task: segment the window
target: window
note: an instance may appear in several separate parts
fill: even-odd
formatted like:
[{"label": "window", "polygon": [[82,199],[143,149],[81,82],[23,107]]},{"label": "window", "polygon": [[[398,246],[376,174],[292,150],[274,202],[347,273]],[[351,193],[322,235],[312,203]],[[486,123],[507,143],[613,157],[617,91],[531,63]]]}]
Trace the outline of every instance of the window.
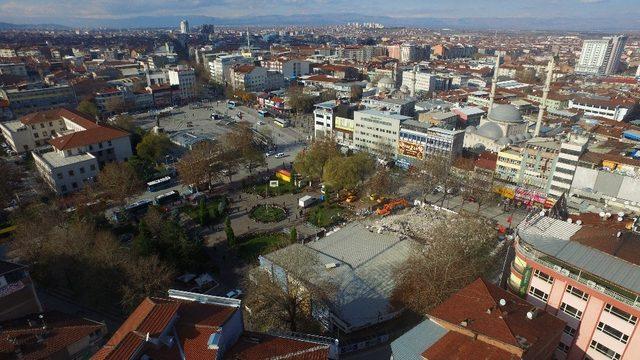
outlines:
[{"label": "window", "polygon": [[548,283],[552,284],[554,280],[553,277],[552,277],[545,273],[541,271],[536,269],[534,272],[534,276]]},{"label": "window", "polygon": [[73,170],[69,170],[68,172],[69,176],[74,176],[74,171]]},{"label": "window", "polygon": [[605,356],[610,359],[617,360],[621,359],[621,355],[594,340],[593,339],[590,345],[590,348],[594,349]]},{"label": "window", "polygon": [[78,188],[78,185],[75,181],[74,183],[73,181],[72,186],[74,189]]},{"label": "window", "polygon": [[536,287],[531,286],[529,290],[529,294],[538,299],[544,302],[546,302],[548,298],[548,294],[539,289],[535,288]]},{"label": "window", "polygon": [[609,313],[631,324],[636,324],[637,322],[637,317],[630,314],[610,304],[607,304],[604,310]]},{"label": "window", "polygon": [[32,134],[34,135],[34,138],[39,138],[39,134],[37,133]]},{"label": "window", "polygon": [[575,336],[576,332],[576,329],[568,325],[567,324],[563,330],[564,333],[572,337]]},{"label": "window", "polygon": [[40,123],[41,128],[45,128],[45,124],[44,123]]},{"label": "window", "polygon": [[568,315],[577,319],[580,320],[583,312],[563,302],[561,305],[560,309]]},{"label": "window", "polygon": [[85,172],[85,168],[84,167],[80,167],[79,169],[81,174],[84,174]]},{"label": "window", "polygon": [[568,285],[565,291],[568,293],[572,294],[581,299],[586,301],[587,300],[588,300],[589,295],[578,289],[570,285]]},{"label": "window", "polygon": [[557,349],[563,352],[563,353],[567,354],[570,348],[571,347],[561,342],[558,345]]},{"label": "window", "polygon": [[95,165],[91,164],[93,165],[90,165],[90,169],[91,171],[95,171],[96,169]]},{"label": "window", "polygon": [[627,344],[628,340],[629,340],[629,336],[614,328],[602,322],[599,322],[597,329],[606,334],[623,343],[623,344]]},{"label": "window", "polygon": [[63,174],[61,173],[57,173],[57,178],[59,179],[63,179]]},{"label": "window", "polygon": [[63,192],[67,192],[67,188],[66,185],[62,185],[61,187],[61,191]]}]

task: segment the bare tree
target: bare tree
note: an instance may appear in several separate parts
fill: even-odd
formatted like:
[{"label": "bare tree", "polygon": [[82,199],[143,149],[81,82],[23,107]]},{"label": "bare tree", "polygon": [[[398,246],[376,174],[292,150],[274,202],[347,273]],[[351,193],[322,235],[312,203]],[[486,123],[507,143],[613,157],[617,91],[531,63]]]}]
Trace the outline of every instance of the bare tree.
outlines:
[{"label": "bare tree", "polygon": [[476,217],[468,217],[458,216],[436,224],[429,232],[428,238],[417,238],[418,244],[413,251],[408,260],[399,267],[396,272],[396,286],[393,293],[392,298],[395,303],[403,305],[418,313],[423,314],[446,299],[453,293],[465,286],[478,277],[487,273],[495,261],[495,257],[493,253],[497,243],[497,235],[493,227],[484,220]]},{"label": "bare tree", "polygon": [[219,149],[214,143],[208,142],[203,142],[198,144],[178,161],[176,167],[184,184],[205,185],[210,189],[213,182],[219,175],[217,165],[219,162],[220,153]]},{"label": "bare tree", "polygon": [[391,172],[392,171],[385,167],[378,167],[375,173],[366,182],[365,186],[368,190],[370,194],[389,195],[394,195],[398,192],[400,185],[400,178]]},{"label": "bare tree", "polygon": [[277,329],[293,331],[316,331],[315,323],[310,312],[312,299],[315,304],[320,304],[334,293],[335,289],[330,283],[311,284],[306,281],[314,277],[315,272],[314,267],[321,265],[308,248],[299,244],[294,244],[279,253],[273,255],[278,266],[286,271],[286,273],[278,271],[272,273],[260,268],[254,270],[245,282],[247,293],[245,303],[248,310],[248,319],[254,329],[263,331],[271,329]]},{"label": "bare tree", "polygon": [[129,197],[139,193],[142,189],[143,184],[133,168],[126,163],[120,163],[115,162],[106,164],[98,175],[98,188],[103,191],[108,198],[117,204],[123,205]]},{"label": "bare tree", "polygon": [[415,183],[422,188],[423,195],[439,186],[440,186],[443,191],[443,196],[441,200],[441,206],[443,206],[447,195],[454,187],[457,183],[457,179],[453,175],[451,169],[451,160],[449,157],[436,155],[427,156],[427,157],[419,163],[414,170],[411,177]]},{"label": "bare tree", "polygon": [[227,151],[233,152],[238,160],[242,163],[246,164],[250,173],[257,167],[265,165],[265,157],[263,152],[258,148],[256,139],[250,123],[246,122],[240,122],[231,132],[227,134],[223,142],[223,145]]}]

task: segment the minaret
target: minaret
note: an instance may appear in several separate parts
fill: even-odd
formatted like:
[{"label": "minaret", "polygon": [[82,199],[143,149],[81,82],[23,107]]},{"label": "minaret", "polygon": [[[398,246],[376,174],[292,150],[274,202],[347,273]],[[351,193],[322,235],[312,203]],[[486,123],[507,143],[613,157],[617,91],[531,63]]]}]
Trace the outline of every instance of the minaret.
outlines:
[{"label": "minaret", "polygon": [[490,115],[491,112],[493,107],[495,96],[496,89],[498,78],[500,60],[500,56],[499,53],[496,57],[496,64],[494,69],[494,73],[493,77],[492,82],[490,97],[490,101],[488,109],[487,115]]},{"label": "minaret", "polygon": [[247,48],[250,52],[251,47],[250,44],[250,36],[249,29],[247,26]]},{"label": "minaret", "polygon": [[547,70],[547,74],[543,91],[542,99],[540,105],[536,124],[534,133],[534,137],[539,136],[541,126],[544,113],[548,104],[546,104],[547,100],[548,94],[550,90],[551,81],[553,73],[554,63],[554,59],[552,56],[548,63]]}]

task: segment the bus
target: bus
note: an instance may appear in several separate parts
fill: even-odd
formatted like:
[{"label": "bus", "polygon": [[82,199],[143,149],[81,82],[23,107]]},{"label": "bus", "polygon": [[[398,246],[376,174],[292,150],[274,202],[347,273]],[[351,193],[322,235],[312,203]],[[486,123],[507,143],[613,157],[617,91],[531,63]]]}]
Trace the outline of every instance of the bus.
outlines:
[{"label": "bus", "polygon": [[275,118],[274,120],[274,124],[276,125],[284,128],[289,126],[289,121],[285,119],[281,118]]},{"label": "bus", "polygon": [[147,187],[149,192],[153,192],[161,190],[167,187],[171,184],[171,177],[169,176],[165,176],[165,177],[158,179],[152,181],[147,183]]},{"label": "bus", "polygon": [[229,100],[227,103],[227,107],[230,109],[234,109],[237,105],[236,101]]},{"label": "bus", "polygon": [[155,198],[155,202],[154,200],[155,205],[160,206],[166,205],[172,203],[176,201],[180,198],[180,195],[178,191],[174,190],[173,191],[167,192],[156,197]]},{"label": "bus", "polygon": [[269,112],[265,110],[258,110],[258,113],[259,117],[264,118],[264,117],[268,117],[269,116]]},{"label": "bus", "polygon": [[135,217],[143,215],[153,203],[151,200],[142,200],[135,202],[125,206],[123,210],[114,212],[113,217],[116,222],[120,222]]}]

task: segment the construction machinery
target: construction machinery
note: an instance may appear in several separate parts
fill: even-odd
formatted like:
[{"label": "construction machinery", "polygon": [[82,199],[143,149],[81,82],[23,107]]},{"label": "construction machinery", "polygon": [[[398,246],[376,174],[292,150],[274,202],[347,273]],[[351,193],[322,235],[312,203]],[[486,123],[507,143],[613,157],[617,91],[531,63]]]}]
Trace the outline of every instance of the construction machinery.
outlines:
[{"label": "construction machinery", "polygon": [[376,210],[376,214],[383,216],[389,215],[391,213],[395,210],[398,209],[402,209],[410,206],[410,205],[407,200],[403,198],[398,198],[400,199],[395,199],[388,202],[383,206],[380,208]]}]

